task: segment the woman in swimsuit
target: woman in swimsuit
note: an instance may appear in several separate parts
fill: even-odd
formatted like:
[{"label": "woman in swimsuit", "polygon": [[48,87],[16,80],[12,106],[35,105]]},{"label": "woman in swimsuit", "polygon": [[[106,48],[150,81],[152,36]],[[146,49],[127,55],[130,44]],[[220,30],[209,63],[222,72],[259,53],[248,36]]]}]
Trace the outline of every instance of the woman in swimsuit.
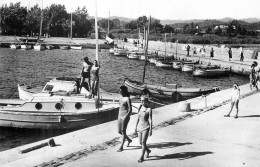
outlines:
[{"label": "woman in swimsuit", "polygon": [[97,60],[94,60],[94,64],[91,69],[90,73],[91,77],[91,91],[90,93],[91,97],[95,97],[93,96],[97,95],[97,86],[99,79],[99,66]]},{"label": "woman in swimsuit", "polygon": [[151,136],[152,134],[152,110],[149,106],[148,98],[147,96],[143,96],[142,98],[141,96],[141,104],[138,110],[138,117],[137,119],[135,131],[138,132],[139,141],[142,146],[142,153],[140,159],[137,161],[140,163],[144,161],[144,157],[145,151],[147,152],[147,156],[145,157],[149,157],[149,152],[150,154],[151,150],[149,150],[146,144],[147,143],[148,135]]},{"label": "woman in swimsuit", "polygon": [[127,126],[130,119],[131,113],[132,113],[132,109],[130,97],[128,90],[126,86],[121,86],[119,91],[122,96],[119,103],[120,104],[119,108],[118,123],[118,133],[122,135],[122,142],[120,148],[116,151],[120,152],[123,151],[123,148],[124,144],[126,138],[128,142],[128,143],[127,147],[133,141],[127,136],[126,132]]}]

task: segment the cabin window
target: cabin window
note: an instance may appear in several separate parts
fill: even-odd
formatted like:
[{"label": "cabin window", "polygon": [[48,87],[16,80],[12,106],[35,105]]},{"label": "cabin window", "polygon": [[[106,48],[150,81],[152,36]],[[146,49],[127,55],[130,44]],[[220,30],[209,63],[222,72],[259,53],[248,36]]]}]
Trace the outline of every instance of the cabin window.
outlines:
[{"label": "cabin window", "polygon": [[44,89],[44,91],[52,91],[52,90],[54,86],[52,85],[46,85]]}]

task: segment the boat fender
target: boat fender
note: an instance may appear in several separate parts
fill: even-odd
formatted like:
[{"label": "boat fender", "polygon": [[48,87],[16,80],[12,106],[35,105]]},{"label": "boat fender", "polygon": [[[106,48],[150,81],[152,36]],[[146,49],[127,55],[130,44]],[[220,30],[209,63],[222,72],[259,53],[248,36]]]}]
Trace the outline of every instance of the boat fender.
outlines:
[{"label": "boat fender", "polygon": [[58,111],[59,110],[64,106],[60,103],[56,103],[55,107]]},{"label": "boat fender", "polygon": [[76,110],[77,109],[81,109],[82,108],[82,104],[79,102],[78,101],[75,105]]},{"label": "boat fender", "polygon": [[35,104],[35,108],[38,110],[42,109],[42,104],[38,102],[38,103]]}]

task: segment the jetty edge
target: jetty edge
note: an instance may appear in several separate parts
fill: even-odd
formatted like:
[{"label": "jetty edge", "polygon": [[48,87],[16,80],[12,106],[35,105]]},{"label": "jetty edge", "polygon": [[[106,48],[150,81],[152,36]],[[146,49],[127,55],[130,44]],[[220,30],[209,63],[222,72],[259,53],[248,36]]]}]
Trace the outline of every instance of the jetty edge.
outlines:
[{"label": "jetty edge", "polygon": [[[0,166],[17,166],[23,164],[22,166],[38,166],[59,165],[68,163],[72,161],[76,162],[81,159],[100,150],[105,150],[116,149],[120,142],[119,140],[120,136],[117,132],[117,121],[113,121],[76,131],[53,138],[57,146],[53,147],[44,147],[22,154],[18,152],[20,151],[48,141],[48,139],[46,140],[37,142],[11,149],[6,151],[0,152]],[[158,108],[154,109],[153,114],[154,130],[155,128],[154,134],[159,133],[166,127],[191,117],[210,111],[214,113],[219,107],[228,105],[226,113],[229,109],[229,105],[227,104],[230,100],[232,88],[210,94],[206,96],[207,100],[207,106],[205,109],[205,97],[199,97],[185,101],[190,104],[191,108],[190,112],[184,112],[179,110],[180,106],[183,102],[176,103]],[[247,97],[255,94],[260,97],[259,91],[251,91],[248,84],[240,86],[242,100],[241,105],[246,105]],[[137,140],[137,136],[134,132],[134,127],[137,115],[132,115],[129,124],[127,133],[135,140]],[[173,134],[165,134],[167,137],[172,137],[173,142],[178,137]],[[109,153],[107,156],[117,156],[117,151]],[[137,162],[138,154],[136,157],[136,162],[134,158],[133,163]],[[193,119],[189,119],[184,122],[188,122]],[[131,151],[124,151],[128,153],[131,154]],[[232,128],[232,124],[227,127]],[[240,111],[242,115],[244,111]],[[113,161],[112,157],[109,161]],[[160,145],[160,141],[158,141]]]}]

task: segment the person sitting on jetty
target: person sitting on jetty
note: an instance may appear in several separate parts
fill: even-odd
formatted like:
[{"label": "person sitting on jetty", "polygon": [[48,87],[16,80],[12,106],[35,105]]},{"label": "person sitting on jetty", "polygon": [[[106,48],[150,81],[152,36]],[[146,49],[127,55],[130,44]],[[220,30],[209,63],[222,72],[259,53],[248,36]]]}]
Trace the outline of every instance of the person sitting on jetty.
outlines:
[{"label": "person sitting on jetty", "polygon": [[236,116],[233,118],[238,118],[238,107],[240,96],[240,91],[239,87],[237,83],[236,83],[232,86],[234,87],[231,98],[231,107],[229,113],[227,115],[223,115],[226,117],[230,117],[230,113],[231,113],[234,106],[235,104],[236,108]]},{"label": "person sitting on jetty", "polygon": [[142,96],[141,99],[141,104],[138,110],[138,115],[135,128],[135,132],[138,132],[138,134],[140,145],[142,145],[142,151],[140,159],[137,161],[140,163],[144,161],[144,155],[146,151],[147,155],[146,157],[148,158],[151,151],[147,146],[147,142],[148,136],[151,136],[152,134],[152,110],[149,106],[148,96]]},{"label": "person sitting on jetty", "polygon": [[81,91],[82,87],[84,86],[87,91],[91,91],[90,78],[90,72],[93,65],[93,63],[89,62],[89,61],[88,57],[85,57],[84,59],[83,66],[81,72],[81,79],[79,91]]},{"label": "person sitting on jetty", "polygon": [[120,87],[119,91],[122,96],[119,102],[119,106],[118,123],[118,133],[122,135],[122,142],[120,148],[116,151],[119,152],[123,151],[123,148],[125,140],[127,139],[128,142],[127,146],[129,146],[129,144],[133,141],[127,136],[126,131],[127,127],[130,120],[130,117],[132,113],[132,107],[131,102],[130,95],[126,86],[124,86],[124,85]]},{"label": "person sitting on jetty", "polygon": [[91,69],[91,75],[90,73],[91,77],[91,89],[90,96],[93,97],[96,95],[97,95],[97,87],[99,80],[99,68],[100,68],[98,64],[97,60],[94,60],[93,64],[94,64]]}]

